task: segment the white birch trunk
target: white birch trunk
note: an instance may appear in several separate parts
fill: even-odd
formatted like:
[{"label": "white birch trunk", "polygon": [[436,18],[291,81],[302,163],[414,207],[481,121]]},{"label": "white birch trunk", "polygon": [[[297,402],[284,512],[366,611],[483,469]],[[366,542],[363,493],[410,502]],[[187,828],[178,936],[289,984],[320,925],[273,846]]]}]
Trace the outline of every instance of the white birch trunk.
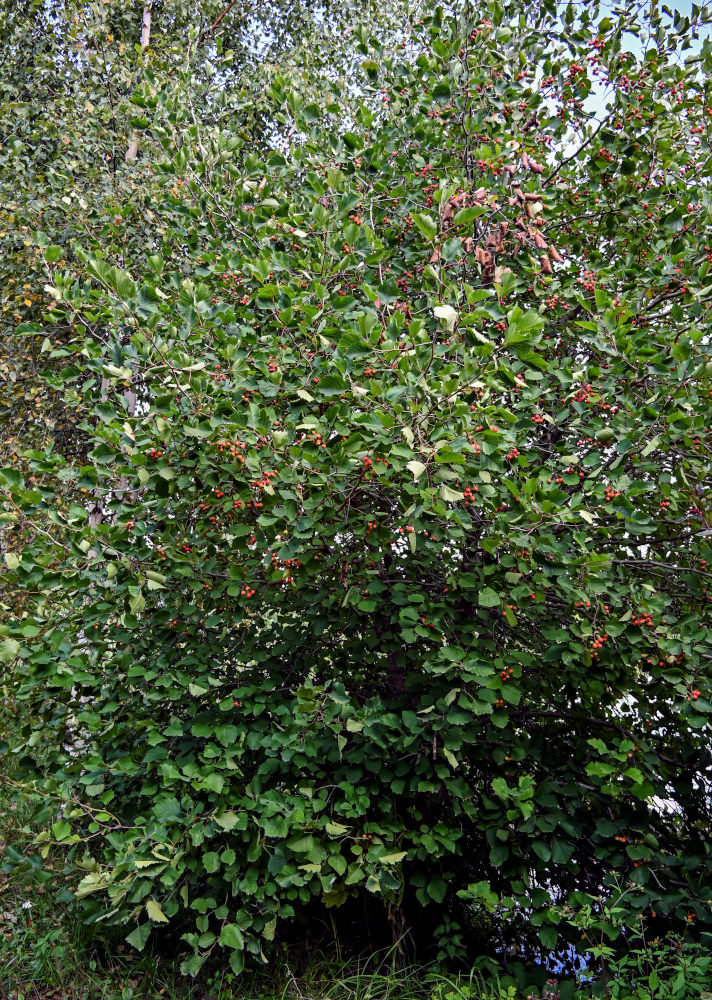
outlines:
[{"label": "white birch trunk", "polygon": [[[141,36],[141,47],[144,51],[149,47],[151,32],[152,6],[152,0],[149,0],[144,6],[143,12]],[[126,154],[126,160],[131,161],[137,159],[138,149],[138,134],[135,130]]]}]

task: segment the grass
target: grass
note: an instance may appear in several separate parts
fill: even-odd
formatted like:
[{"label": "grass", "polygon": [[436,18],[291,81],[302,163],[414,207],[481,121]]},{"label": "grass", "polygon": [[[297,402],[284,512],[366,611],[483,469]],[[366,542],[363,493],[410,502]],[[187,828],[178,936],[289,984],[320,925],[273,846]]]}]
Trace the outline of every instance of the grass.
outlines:
[{"label": "grass", "polygon": [[[501,984],[495,977],[453,976],[404,964],[395,949],[358,959],[344,960],[339,954],[284,947],[275,955],[268,970],[236,977],[218,964],[194,981],[179,975],[176,957],[147,951],[139,956],[119,937],[88,929],[62,898],[72,900],[59,855],[40,859],[33,841],[32,817],[35,806],[30,797],[10,782],[0,754],[0,1000],[521,1000],[538,998],[539,992]],[[655,942],[657,949],[643,953],[632,950],[620,969],[629,987],[620,986],[616,1000],[712,1000],[712,992],[704,993],[712,974],[712,963],[704,951],[691,953],[687,971],[680,952]],[[6,700],[4,711],[0,711],[0,744],[18,724]],[[593,1000],[590,991],[583,986],[574,992],[572,984],[560,1000]],[[662,989],[645,992],[651,966],[658,971]],[[557,989],[542,992],[542,1000],[558,1000]]]},{"label": "grass", "polygon": [[486,987],[473,977],[460,981],[413,967],[396,967],[392,954],[375,955],[366,960],[346,962],[326,953],[313,953],[305,960],[284,950],[270,972],[247,974],[237,979],[227,970],[217,970],[194,982],[176,974],[177,963],[154,955],[135,955],[117,941],[111,947],[89,935],[68,910],[56,910],[50,888],[39,870],[32,869],[0,879],[0,1000],[182,1000],[389,1000],[514,1000],[514,994]]},{"label": "grass", "polygon": [[[58,904],[57,895],[69,898],[60,856],[40,860],[33,839],[32,818],[34,802],[9,781],[0,756],[0,1000],[484,1000],[500,1000],[500,992],[487,989],[473,977],[462,982],[415,967],[401,967],[394,951],[372,955],[366,959],[346,961],[332,954],[316,952],[306,955],[284,948],[266,972],[246,974],[236,979],[227,969],[215,968],[194,982],[178,974],[178,961],[148,952],[138,955],[119,938],[96,934],[85,927],[67,904]],[[0,742],[17,723],[10,711],[0,715]]]},{"label": "grass", "polygon": [[460,980],[414,967],[399,966],[394,952],[372,955],[366,959],[347,961],[319,951],[304,956],[284,948],[268,972],[247,974],[237,978],[225,969],[216,969],[194,982],[177,974],[177,962],[154,954],[137,955],[120,940],[91,935],[66,906],[57,908],[56,895],[62,877],[58,868],[54,871],[50,857],[42,868],[35,857],[29,825],[30,807],[4,785],[0,776],[0,1000],[211,1000],[514,1000],[514,994],[486,987],[474,977]]},{"label": "grass", "polygon": [[[67,903],[58,903],[58,896],[71,900],[60,854],[41,860],[33,843],[32,817],[37,803],[11,781],[0,754],[0,1000],[513,1000],[506,991],[485,987],[475,976],[459,981],[415,966],[404,966],[394,950],[348,961],[333,953],[282,948],[267,971],[235,976],[226,968],[215,967],[194,981],[180,975],[176,959],[147,951],[139,956],[121,938],[86,928]],[[0,711],[0,744],[11,739],[20,722],[5,689],[4,707]]]},{"label": "grass", "polygon": [[[138,955],[125,947],[121,941],[103,941],[89,934],[69,909],[58,909],[53,900],[56,887],[41,869],[32,865],[22,871],[14,856],[12,873],[0,875],[0,1000],[160,1000],[323,1000],[501,1000],[508,994],[483,987],[474,977],[461,981],[414,967],[397,967],[392,955],[380,954],[361,961],[343,961],[325,953],[314,952],[305,959],[283,950],[270,972],[247,974],[237,979],[229,971],[217,969],[195,982],[177,974],[177,962],[151,954]],[[3,843],[8,833],[28,837],[16,810],[4,812],[6,804],[0,792]]]}]

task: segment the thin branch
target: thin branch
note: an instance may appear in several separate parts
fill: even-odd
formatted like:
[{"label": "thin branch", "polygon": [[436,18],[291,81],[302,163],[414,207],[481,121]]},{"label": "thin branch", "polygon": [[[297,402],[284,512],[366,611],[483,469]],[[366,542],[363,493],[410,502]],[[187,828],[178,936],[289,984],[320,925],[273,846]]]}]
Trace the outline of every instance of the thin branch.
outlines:
[{"label": "thin branch", "polygon": [[[524,722],[528,718],[549,718],[557,720],[566,720],[580,723],[586,725],[610,729],[638,743],[642,738],[631,730],[612,720],[604,720],[593,717],[579,715],[573,712],[565,711],[535,710],[523,709],[510,713],[515,717],[520,718]],[[679,768],[681,763],[653,749],[659,760]]]},{"label": "thin branch", "polygon": [[598,126],[581,144],[570,156],[563,159],[543,180],[542,185],[544,187],[556,176],[565,165],[575,159],[583,149],[584,149],[595,139],[606,123],[610,121],[613,115],[619,109],[615,108],[606,117],[602,119]]},{"label": "thin branch", "polygon": [[200,48],[204,42],[217,28],[225,17],[234,6],[237,0],[231,0],[231,1],[209,28],[208,28],[199,36],[196,47]]}]

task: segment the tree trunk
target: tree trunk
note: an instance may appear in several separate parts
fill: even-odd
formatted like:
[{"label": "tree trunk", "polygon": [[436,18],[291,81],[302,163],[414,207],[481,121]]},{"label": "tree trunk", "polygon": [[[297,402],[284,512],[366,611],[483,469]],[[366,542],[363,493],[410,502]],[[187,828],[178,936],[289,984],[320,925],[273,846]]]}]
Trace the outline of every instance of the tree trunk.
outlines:
[{"label": "tree trunk", "polygon": [[[152,11],[152,0],[148,0],[144,5],[142,22],[141,39],[141,48],[145,51],[148,47],[150,42]],[[126,153],[126,160],[131,161],[137,159],[138,149],[138,132],[135,130]]]}]

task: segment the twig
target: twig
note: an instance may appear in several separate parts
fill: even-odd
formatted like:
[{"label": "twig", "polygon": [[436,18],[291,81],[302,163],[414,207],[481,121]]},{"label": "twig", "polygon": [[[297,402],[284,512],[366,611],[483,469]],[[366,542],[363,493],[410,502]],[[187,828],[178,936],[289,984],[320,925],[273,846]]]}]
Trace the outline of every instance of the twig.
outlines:
[{"label": "twig", "polygon": [[[528,718],[549,718],[559,720],[567,720],[593,726],[610,729],[636,742],[641,739],[633,731],[612,720],[597,719],[593,717],[579,715],[573,712],[565,711],[535,710],[524,709],[510,713],[513,717],[520,718],[524,721]],[[679,762],[653,749],[659,760],[679,768]]]},{"label": "twig", "polygon": [[560,171],[565,165],[575,159],[583,149],[591,143],[599,133],[606,123],[610,121],[614,113],[619,109],[615,108],[606,117],[602,119],[598,126],[569,157],[564,158],[544,179],[542,183],[543,187],[547,185]]},{"label": "twig", "polygon": [[199,36],[196,47],[200,48],[209,35],[211,35],[217,28],[221,22],[233,7],[234,7],[237,0],[232,0],[217,18],[212,25],[208,28]]}]

